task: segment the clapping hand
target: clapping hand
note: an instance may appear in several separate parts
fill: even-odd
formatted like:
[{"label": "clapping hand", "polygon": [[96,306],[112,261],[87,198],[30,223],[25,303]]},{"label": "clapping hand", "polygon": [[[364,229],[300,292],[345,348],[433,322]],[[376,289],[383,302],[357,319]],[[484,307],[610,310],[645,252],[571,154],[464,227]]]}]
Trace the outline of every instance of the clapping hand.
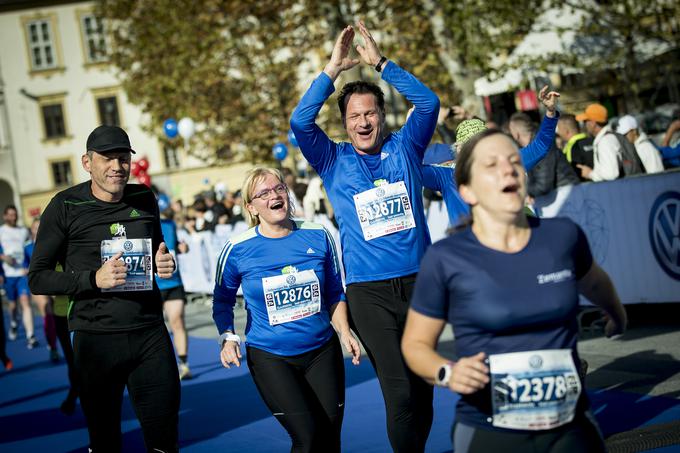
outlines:
[{"label": "clapping hand", "polygon": [[353,41],[355,33],[353,28],[351,26],[347,26],[341,32],[337,39],[332,52],[330,60],[324,69],[324,72],[334,81],[340,73],[346,70],[350,69],[358,64],[360,60],[350,58],[349,54]]}]

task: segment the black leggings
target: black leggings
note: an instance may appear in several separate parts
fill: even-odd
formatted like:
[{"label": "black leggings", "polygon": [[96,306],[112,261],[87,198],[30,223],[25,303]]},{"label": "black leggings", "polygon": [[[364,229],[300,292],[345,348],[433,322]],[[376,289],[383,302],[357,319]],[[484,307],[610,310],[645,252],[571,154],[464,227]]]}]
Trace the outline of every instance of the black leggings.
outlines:
[{"label": "black leggings", "polygon": [[334,334],[328,342],[319,348],[306,353],[294,356],[279,356],[254,347],[247,347],[247,363],[256,386],[265,403],[290,436],[292,441],[291,452],[340,452],[341,428],[344,412],[345,385],[343,357],[338,337]]},{"label": "black leggings", "polygon": [[74,364],[74,355],[70,335],[68,329],[68,318],[65,316],[60,316],[54,315],[57,338],[62,348],[63,353],[67,366],[68,377],[70,385],[69,393],[69,397],[75,399],[77,397],[79,388],[77,375]]},{"label": "black leggings", "polygon": [[75,364],[79,379],[81,405],[86,417],[90,439],[90,447],[94,453],[107,452],[119,452],[121,448],[121,409],[124,390],[126,386],[133,406],[140,423],[147,451],[162,452],[178,452],[178,414],[180,399],[180,388],[178,372],[170,338],[164,324],[120,333],[101,333],[76,331],[73,340]]},{"label": "black leggings", "polygon": [[599,427],[590,412],[579,414],[573,422],[558,428],[547,431],[525,432],[504,432],[477,428],[460,423],[454,424],[453,435],[453,445],[455,453],[479,453],[494,452],[503,453],[526,452],[559,453],[605,453],[606,449]]},{"label": "black leggings", "polygon": [[346,293],[352,327],[358,335],[376,372],[382,391],[386,409],[388,437],[394,452],[423,452],[433,419],[433,387],[411,372],[405,363],[401,354],[400,346],[410,299],[413,290],[416,274],[408,276],[379,281],[356,283],[347,286]]}]

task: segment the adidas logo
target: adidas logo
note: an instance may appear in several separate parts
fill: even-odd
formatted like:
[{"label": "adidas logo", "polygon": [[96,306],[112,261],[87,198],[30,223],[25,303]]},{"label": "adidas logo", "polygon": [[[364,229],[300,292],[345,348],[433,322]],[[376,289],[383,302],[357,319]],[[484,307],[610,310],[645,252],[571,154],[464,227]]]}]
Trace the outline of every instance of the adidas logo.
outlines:
[{"label": "adidas logo", "polygon": [[305,253],[310,254],[314,254],[315,252],[312,248],[308,248],[307,252]]},{"label": "adidas logo", "polygon": [[139,212],[135,209],[133,209],[130,213],[129,217],[134,218],[134,217],[138,217],[140,216]]}]

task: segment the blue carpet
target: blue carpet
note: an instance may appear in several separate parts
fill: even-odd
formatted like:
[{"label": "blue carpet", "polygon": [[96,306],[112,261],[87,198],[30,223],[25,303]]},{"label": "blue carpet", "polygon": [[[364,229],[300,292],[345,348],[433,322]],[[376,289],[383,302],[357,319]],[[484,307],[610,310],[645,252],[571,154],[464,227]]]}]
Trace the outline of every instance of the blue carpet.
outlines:
[{"label": "blue carpet", "polygon": [[[220,451],[241,451],[251,453],[288,451],[290,444],[286,433],[270,414],[260,399],[245,365],[240,368],[224,369],[219,362],[217,346],[214,341],[191,337],[190,342],[190,361],[195,379],[182,383],[182,399],[180,417],[180,444],[182,451],[200,453]],[[25,339],[8,342],[8,352],[16,367],[10,372],[0,372],[0,452],[29,452],[42,451],[59,452],[86,451],[87,435],[84,418],[79,407],[71,418],[61,414],[58,408],[68,389],[65,363],[51,364],[45,347],[28,351],[25,346]],[[343,433],[343,452],[390,452],[384,424],[384,410],[381,393],[370,363],[365,358],[357,368],[346,361],[347,394]],[[647,425],[680,419],[680,405],[675,398],[648,397],[626,392],[610,390],[590,392],[594,412],[599,420],[605,436]],[[435,420],[427,447],[427,452],[442,453],[451,451],[449,436],[457,396],[438,387],[435,391]],[[132,409],[126,397],[122,414],[122,431],[124,435],[124,452],[143,451],[142,435]],[[676,446],[652,451],[660,453],[679,451]]]}]

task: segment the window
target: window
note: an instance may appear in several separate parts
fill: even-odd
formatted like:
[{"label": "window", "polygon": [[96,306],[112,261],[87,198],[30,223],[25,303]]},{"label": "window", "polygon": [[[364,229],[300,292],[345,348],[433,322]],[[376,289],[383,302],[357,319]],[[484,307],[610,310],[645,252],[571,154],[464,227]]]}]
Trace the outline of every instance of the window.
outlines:
[{"label": "window", "polygon": [[49,104],[45,104],[41,106],[45,133],[45,138],[48,139],[60,138],[65,137],[66,133],[62,103],[51,103]]},{"label": "window", "polygon": [[26,23],[26,29],[28,40],[29,51],[32,69],[37,70],[51,69],[57,67],[57,59],[51,23],[49,19],[38,19]]},{"label": "window", "polygon": [[55,186],[71,186],[73,183],[71,168],[71,162],[67,160],[59,161],[51,162],[51,168],[53,179]]},{"label": "window", "polygon": [[169,169],[179,168],[180,166],[178,149],[174,147],[170,147],[166,145],[163,150],[164,159],[165,167]]},{"label": "window", "polygon": [[107,59],[107,50],[106,39],[103,27],[102,21],[93,14],[89,13],[80,15],[81,27],[85,49],[85,55],[87,63],[94,63],[108,60]]},{"label": "window", "polygon": [[100,124],[107,125],[120,126],[120,120],[118,110],[118,104],[116,96],[109,96],[105,97],[101,97],[96,99],[98,112],[99,114]]}]

